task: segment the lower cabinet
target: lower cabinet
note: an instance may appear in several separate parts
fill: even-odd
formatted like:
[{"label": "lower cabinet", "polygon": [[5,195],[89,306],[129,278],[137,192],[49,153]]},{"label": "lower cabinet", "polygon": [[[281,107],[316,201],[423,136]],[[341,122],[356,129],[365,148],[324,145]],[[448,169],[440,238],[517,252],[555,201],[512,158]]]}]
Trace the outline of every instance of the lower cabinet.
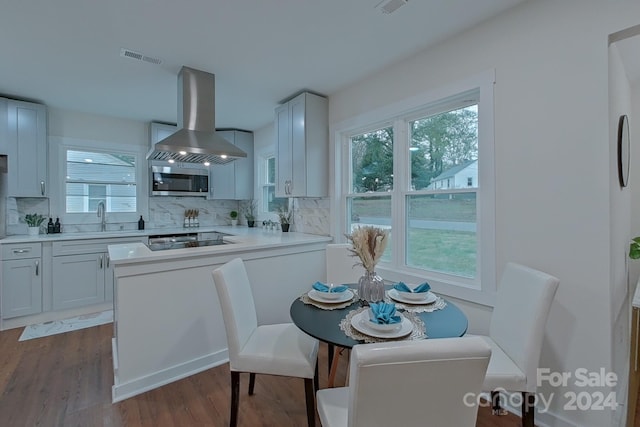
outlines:
[{"label": "lower cabinet", "polygon": [[33,259],[10,260],[3,262],[2,316],[5,319],[21,316],[40,313],[42,310],[42,279],[40,258],[31,258]]},{"label": "lower cabinet", "polygon": [[89,254],[58,256],[54,257],[52,262],[53,280],[52,307],[55,310],[65,309],[100,303],[105,301],[105,284],[106,254]]},{"label": "lower cabinet", "polygon": [[41,243],[2,244],[2,299],[1,314],[3,319],[35,314],[43,312],[42,295],[43,290],[41,247]]},{"label": "lower cabinet", "polygon": [[85,306],[106,302],[113,300],[113,271],[108,254],[108,245],[125,243],[138,242],[146,243],[147,237],[132,237],[130,238],[111,238],[61,241],[53,243],[52,272],[52,310],[59,310]]}]

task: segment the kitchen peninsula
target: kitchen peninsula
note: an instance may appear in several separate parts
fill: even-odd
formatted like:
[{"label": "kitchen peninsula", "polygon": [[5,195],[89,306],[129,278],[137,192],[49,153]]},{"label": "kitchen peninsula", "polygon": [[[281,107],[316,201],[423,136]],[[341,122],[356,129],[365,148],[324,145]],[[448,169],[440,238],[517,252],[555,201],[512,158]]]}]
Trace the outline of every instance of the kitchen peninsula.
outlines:
[{"label": "kitchen peninsula", "polygon": [[114,331],[113,346],[114,380],[112,399],[116,402],[224,363],[228,360],[226,336],[217,295],[211,274],[213,269],[237,257],[244,259],[253,290],[259,322],[276,323],[289,321],[289,306],[292,301],[325,275],[325,247],[331,237],[296,233],[284,233],[244,227],[220,227],[216,230],[228,234],[223,245],[152,251],[142,243],[111,245],[107,248],[114,268]]}]

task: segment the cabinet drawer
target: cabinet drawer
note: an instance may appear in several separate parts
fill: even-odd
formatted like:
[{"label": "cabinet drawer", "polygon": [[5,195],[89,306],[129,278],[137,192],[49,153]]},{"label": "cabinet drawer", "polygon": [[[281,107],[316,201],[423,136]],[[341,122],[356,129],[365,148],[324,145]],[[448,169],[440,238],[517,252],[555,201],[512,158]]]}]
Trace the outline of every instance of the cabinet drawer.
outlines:
[{"label": "cabinet drawer", "polygon": [[69,255],[107,252],[108,245],[140,242],[144,243],[148,240],[146,236],[142,237],[133,237],[111,238],[97,239],[75,240],[53,242],[52,252],[53,256]]},{"label": "cabinet drawer", "polygon": [[41,257],[41,243],[17,243],[13,244],[6,244],[2,245],[2,259],[5,260],[23,259],[32,258],[37,258]]}]

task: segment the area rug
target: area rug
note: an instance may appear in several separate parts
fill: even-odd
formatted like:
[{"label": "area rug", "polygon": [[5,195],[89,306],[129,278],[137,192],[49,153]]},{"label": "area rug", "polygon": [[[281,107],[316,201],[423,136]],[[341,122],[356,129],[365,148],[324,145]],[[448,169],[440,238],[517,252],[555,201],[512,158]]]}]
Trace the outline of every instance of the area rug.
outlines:
[{"label": "area rug", "polygon": [[113,310],[106,310],[106,311],[88,314],[66,319],[46,322],[25,327],[25,328],[19,339],[21,341],[53,335],[91,327],[105,324],[113,322]]}]

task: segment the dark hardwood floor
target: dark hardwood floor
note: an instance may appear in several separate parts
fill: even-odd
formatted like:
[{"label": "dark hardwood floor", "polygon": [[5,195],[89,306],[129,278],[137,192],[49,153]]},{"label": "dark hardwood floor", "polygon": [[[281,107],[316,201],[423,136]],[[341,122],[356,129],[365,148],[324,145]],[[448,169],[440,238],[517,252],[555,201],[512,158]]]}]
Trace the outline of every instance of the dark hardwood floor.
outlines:
[{"label": "dark hardwood floor", "polygon": [[[115,404],[111,404],[111,387],[113,379],[111,346],[112,328],[111,324],[18,343],[22,328],[0,332],[0,426],[63,426],[67,427],[112,426],[186,427],[193,426],[227,426],[229,409],[229,372],[227,364],[184,379]],[[306,418],[303,381],[299,379],[257,375],[256,379],[255,396],[247,396],[248,375],[241,378],[241,391],[239,427],[270,426],[306,426]],[[519,418],[513,415],[499,417],[491,416],[489,408],[480,408],[477,427],[519,427]],[[320,355],[320,386],[325,388],[327,381],[327,359],[326,346],[322,344]],[[346,363],[343,356],[337,378],[337,383],[345,383]]]}]

